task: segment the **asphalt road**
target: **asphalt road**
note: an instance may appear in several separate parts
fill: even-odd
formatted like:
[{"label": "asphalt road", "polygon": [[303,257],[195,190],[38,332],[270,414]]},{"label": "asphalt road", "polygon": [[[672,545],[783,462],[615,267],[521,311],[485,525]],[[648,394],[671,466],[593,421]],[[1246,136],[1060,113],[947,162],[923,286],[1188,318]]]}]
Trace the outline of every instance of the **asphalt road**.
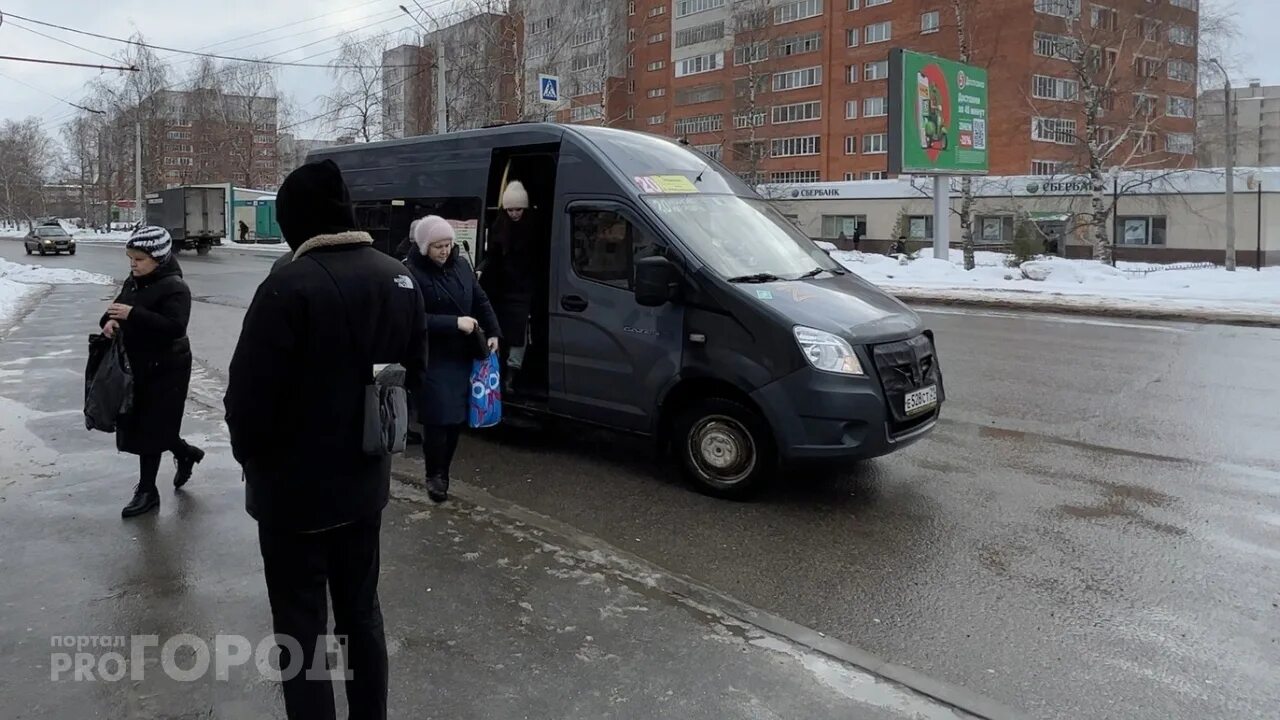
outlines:
[{"label": "asphalt road", "polygon": [[[469,484],[561,521],[743,600],[940,679],[983,693],[1040,718],[1272,718],[1280,704],[1280,375],[1280,331],[1204,325],[1136,322],[1012,313],[923,311],[937,335],[949,400],[936,433],[902,453],[822,476],[793,476],[760,502],[736,505],[691,493],[643,444],[564,428],[511,429],[465,438],[458,467]],[[220,248],[206,258],[183,257],[188,279],[200,302],[192,314],[195,354],[213,369],[225,369],[238,332],[240,315],[273,257]],[[84,246],[76,257],[45,258],[43,262],[123,275],[122,250]],[[21,244],[4,241],[0,257],[19,260]]]}]

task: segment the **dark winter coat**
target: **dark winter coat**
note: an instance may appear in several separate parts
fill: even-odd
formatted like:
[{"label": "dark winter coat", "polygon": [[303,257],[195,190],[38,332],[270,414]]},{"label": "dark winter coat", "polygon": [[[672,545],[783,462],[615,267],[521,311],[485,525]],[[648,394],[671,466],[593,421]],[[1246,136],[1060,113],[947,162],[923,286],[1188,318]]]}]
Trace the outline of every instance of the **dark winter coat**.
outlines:
[{"label": "dark winter coat", "polygon": [[499,215],[491,232],[485,255],[479,266],[483,286],[492,303],[506,341],[511,347],[522,347],[525,343],[527,324],[535,298],[544,284],[545,266],[544,253],[540,252],[542,240],[536,236],[535,226],[528,210],[519,222],[513,221],[505,212]]},{"label": "dark winter coat", "polygon": [[[134,394],[132,410],[118,422],[116,434],[117,448],[123,452],[141,455],[162,453],[174,447],[179,438],[192,367],[192,357],[187,332],[191,308],[191,295],[176,258],[171,255],[156,270],[145,276],[127,278],[115,302],[132,306],[129,317],[119,322],[126,352],[134,374]],[[105,313],[99,321],[103,327],[109,319]]]},{"label": "dark winter coat", "polygon": [[290,261],[276,267],[260,285],[245,316],[242,332],[232,360],[225,404],[233,455],[245,468],[247,510],[261,525],[294,531],[323,530],[366,518],[381,511],[388,499],[391,458],[368,456],[362,450],[365,387],[372,381],[372,364],[398,363],[413,371],[412,379],[421,375],[425,355],[422,298],[404,266],[372,247],[369,235],[359,231],[315,236],[295,250]]},{"label": "dark winter coat", "polygon": [[476,319],[487,338],[502,337],[497,317],[470,264],[456,248],[442,267],[414,249],[405,263],[411,271],[422,295],[425,313],[423,323],[429,338],[429,353],[426,373],[422,373],[414,394],[420,422],[425,425],[452,425],[465,423],[469,399],[471,371],[475,357],[475,339],[462,333],[457,326],[458,317],[466,315]]}]

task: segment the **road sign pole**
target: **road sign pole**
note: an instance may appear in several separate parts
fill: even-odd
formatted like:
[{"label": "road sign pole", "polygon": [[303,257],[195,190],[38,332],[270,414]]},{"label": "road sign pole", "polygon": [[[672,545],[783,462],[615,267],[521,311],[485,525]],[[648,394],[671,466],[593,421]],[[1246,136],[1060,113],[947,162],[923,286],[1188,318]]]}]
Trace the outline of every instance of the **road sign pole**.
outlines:
[{"label": "road sign pole", "polygon": [[934,255],[936,259],[949,259],[950,231],[950,180],[949,176],[935,175],[933,192],[934,198],[933,244]]}]

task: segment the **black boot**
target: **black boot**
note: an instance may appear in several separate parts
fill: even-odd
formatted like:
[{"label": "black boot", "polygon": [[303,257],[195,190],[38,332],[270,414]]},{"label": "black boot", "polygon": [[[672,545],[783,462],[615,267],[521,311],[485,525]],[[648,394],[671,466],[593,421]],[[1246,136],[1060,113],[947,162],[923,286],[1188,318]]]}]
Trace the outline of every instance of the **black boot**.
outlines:
[{"label": "black boot", "polygon": [[448,500],[448,492],[449,480],[447,475],[438,474],[436,475],[427,475],[426,482],[428,496],[434,503],[442,503]]},{"label": "black boot", "polygon": [[121,514],[123,518],[130,518],[148,513],[158,508],[160,504],[160,500],[158,492],[154,487],[146,488],[139,484],[135,488],[133,497],[129,504],[124,507]]},{"label": "black boot", "polygon": [[205,455],[204,451],[194,446],[188,445],[186,453],[183,457],[179,457],[175,456],[175,463],[177,470],[173,482],[175,489],[180,489],[188,482],[192,475],[194,466],[202,461]]}]

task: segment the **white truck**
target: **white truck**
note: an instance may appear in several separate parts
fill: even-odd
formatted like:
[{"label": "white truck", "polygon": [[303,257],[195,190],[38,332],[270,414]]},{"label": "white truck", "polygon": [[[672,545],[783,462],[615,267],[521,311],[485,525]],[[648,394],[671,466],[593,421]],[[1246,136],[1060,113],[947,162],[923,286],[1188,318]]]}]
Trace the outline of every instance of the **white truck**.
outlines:
[{"label": "white truck", "polygon": [[221,245],[227,231],[226,220],[226,191],[222,188],[196,187],[184,186],[151,193],[146,196],[146,221],[148,225],[163,227],[170,233],[175,251],[194,249],[200,255],[206,255],[214,245]]}]

